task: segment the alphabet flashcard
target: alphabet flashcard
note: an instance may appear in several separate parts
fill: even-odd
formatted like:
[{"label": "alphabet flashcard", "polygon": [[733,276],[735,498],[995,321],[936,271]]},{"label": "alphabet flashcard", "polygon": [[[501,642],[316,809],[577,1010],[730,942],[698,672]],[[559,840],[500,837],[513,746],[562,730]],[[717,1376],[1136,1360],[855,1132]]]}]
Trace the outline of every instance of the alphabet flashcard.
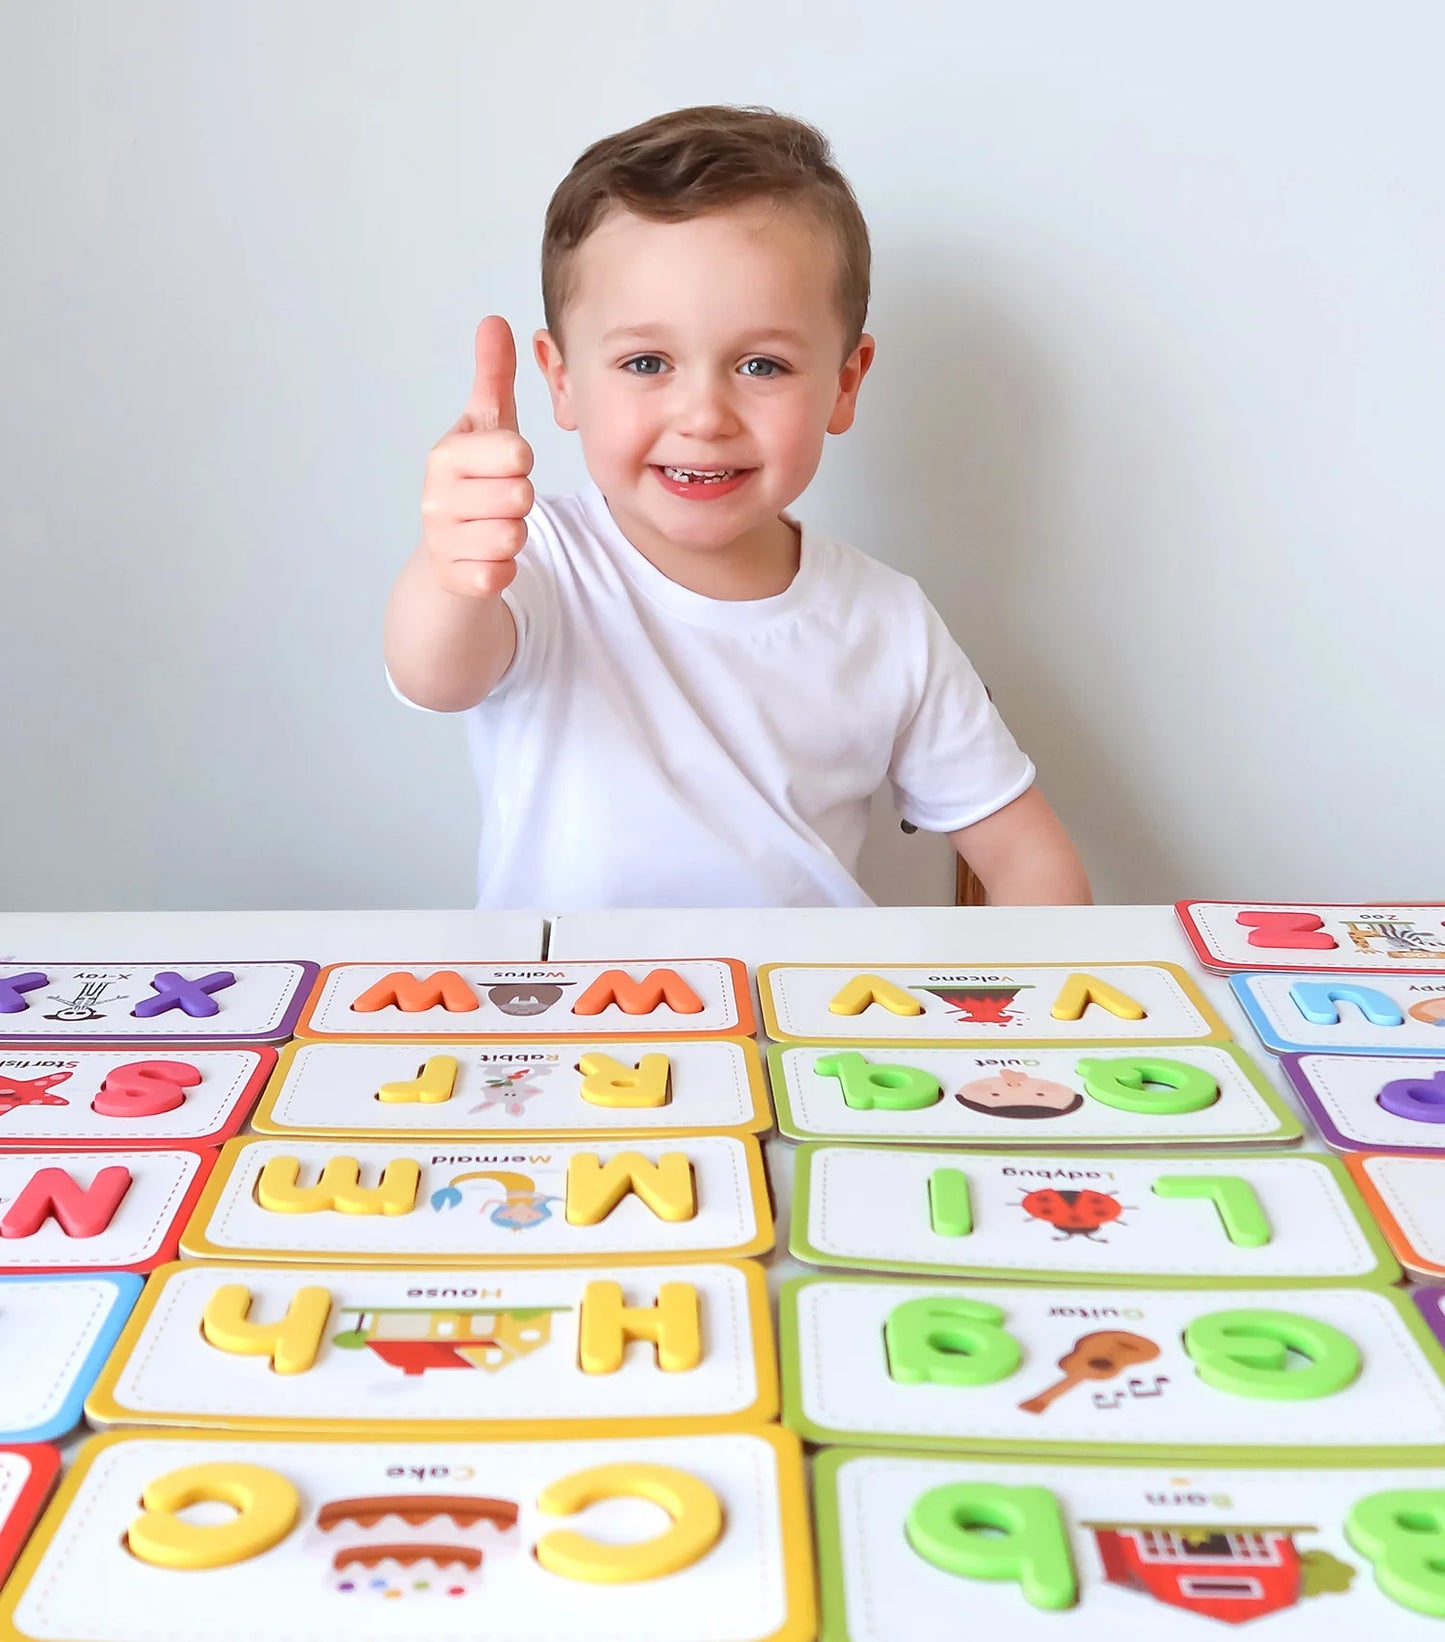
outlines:
[{"label": "alphabet flashcard", "polygon": [[817,1456],[814,1469],[825,1642],[956,1642],[965,1613],[969,1635],[1037,1642],[1053,1638],[1217,1638],[1234,1625],[1281,1642],[1356,1642],[1371,1635],[1401,1642],[1437,1637],[1445,1601],[1445,1470],[1190,1468],[994,1462],[968,1458],[832,1451]]},{"label": "alphabet flashcard", "polygon": [[56,1448],[43,1444],[0,1446],[0,1585],[6,1579],[54,1487],[60,1472],[60,1455]]},{"label": "alphabet flashcard", "polygon": [[1346,1164],[1402,1266],[1412,1276],[1435,1283],[1445,1278],[1445,1158],[1365,1153],[1346,1157]]},{"label": "alphabet flashcard", "polygon": [[1022,1145],[1083,1146],[1168,1144],[1172,1146],[1285,1145],[1301,1139],[1302,1127],[1251,1060],[1234,1043],[1143,1045],[1123,1053],[1017,1044],[986,1052],[947,1046],[872,1049],[868,1046],[773,1045],[767,1053],[780,1131],[791,1138],[895,1144],[949,1144],[1008,1149]]},{"label": "alphabet flashcard", "polygon": [[1445,978],[1445,902],[1407,905],[1182,901],[1175,905],[1183,929],[1203,967],[1218,971],[1369,971],[1399,974],[1434,974]]},{"label": "alphabet flashcard", "polygon": [[273,1642],[282,1635],[317,1642],[465,1642],[574,1642],[583,1637],[638,1642],[810,1642],[816,1633],[810,1539],[801,1450],[795,1437],[774,1427],[748,1432],[593,1440],[504,1442],[111,1434],[86,1443],[0,1598],[0,1635],[29,1642],[84,1638],[89,1642]]},{"label": "alphabet flashcard", "polygon": [[759,966],[757,977],[766,1031],[775,1040],[924,1045],[934,1042],[982,1047],[1003,1044],[1135,1045],[1163,1041],[1223,1041],[1232,1036],[1183,969],[1168,963],[1128,962],[1099,964],[928,965],[774,964]]},{"label": "alphabet flashcard", "polygon": [[1280,1065],[1306,1109],[1314,1119],[1326,1144],[1337,1150],[1445,1154],[1445,1046],[1438,1058],[1355,1056],[1326,1053],[1280,1056]]},{"label": "alphabet flashcard", "polygon": [[1414,1307],[1397,1292],[1360,1287],[1331,1289],[1061,1288],[1051,1285],[928,1283],[826,1277],[785,1282],[780,1305],[784,1421],[811,1442],[1189,1464],[1232,1457],[1263,1463],[1445,1464],[1445,1355]]},{"label": "alphabet flashcard", "polygon": [[340,964],[321,970],[296,1032],[302,1038],[473,1039],[554,1039],[752,1036],[755,1026],[745,966],[731,958],[633,962],[556,962],[434,965]]},{"label": "alphabet flashcard", "polygon": [[1441,1056],[1445,1051],[1445,978],[1427,980],[1407,976],[1373,975],[1367,978],[1342,974],[1261,974],[1233,975],[1230,984],[1265,1047],[1275,1053],[1324,1052],[1363,1055]]},{"label": "alphabet flashcard", "polygon": [[749,1262],[627,1268],[616,1273],[589,1269],[346,1270],[338,1267],[171,1265],[155,1275],[85,1407],[90,1423],[409,1437],[526,1437],[736,1429],[760,1425],[777,1414],[776,1369],[762,1268]]},{"label": "alphabet flashcard", "polygon": [[1186,1158],[1173,1155],[1144,1159],[1113,1154],[983,1154],[910,1149],[808,1144],[799,1150],[792,1196],[791,1252],[800,1260],[826,1267],[1064,1283],[1177,1284],[1242,1287],[1299,1287],[1399,1281],[1400,1270],[1340,1160],[1325,1156]]},{"label": "alphabet flashcard", "polygon": [[484,1142],[479,1146],[355,1143],[260,1139],[229,1142],[180,1242],[185,1256],[228,1260],[433,1263],[445,1266],[613,1264],[745,1257],[771,1248],[773,1231],[761,1152],[754,1136],[674,1136],[609,1143],[540,1141],[520,1147]]},{"label": "alphabet flashcard", "polygon": [[65,1045],[144,1042],[157,1044],[279,1042],[293,1033],[303,1002],[318,972],[315,963],[295,961],[218,962],[173,964],[146,962],[76,964],[29,961],[0,964],[0,1045],[32,1044]]},{"label": "alphabet flashcard", "polygon": [[75,1150],[218,1144],[237,1133],[276,1063],[276,1051],[267,1047],[202,1047],[166,1052],[58,1046],[41,1051],[0,1051],[0,1152],[61,1148]]},{"label": "alphabet flashcard", "polygon": [[0,1154],[0,1272],[120,1271],[147,1272],[175,1257],[180,1230],[195,1207],[217,1153],[211,1149],[173,1147],[165,1150],[56,1151]]},{"label": "alphabet flashcard", "polygon": [[387,1042],[300,1042],[283,1050],[275,1075],[253,1120],[255,1132],[270,1135],[310,1134],[337,1139],[488,1139],[756,1132],[771,1128],[771,1114],[754,1039],[508,1041],[477,1045],[444,1040],[418,1044]]},{"label": "alphabet flashcard", "polygon": [[121,1273],[90,1273],[0,1278],[0,1443],[46,1443],[67,1436],[80,1422],[84,1402],[143,1285],[139,1276]]}]

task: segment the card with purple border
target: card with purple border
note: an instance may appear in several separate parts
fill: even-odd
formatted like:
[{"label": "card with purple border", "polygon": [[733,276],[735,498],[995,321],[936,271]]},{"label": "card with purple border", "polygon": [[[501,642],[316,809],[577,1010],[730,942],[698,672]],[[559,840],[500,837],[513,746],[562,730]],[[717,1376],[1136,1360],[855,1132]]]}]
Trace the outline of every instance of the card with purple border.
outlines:
[{"label": "card with purple border", "polygon": [[107,962],[73,963],[13,959],[0,964],[0,1045],[50,1043],[192,1044],[205,1042],[248,1043],[277,1042],[291,1037],[319,967],[308,961],[204,962]]},{"label": "card with purple border", "polygon": [[1281,1055],[1280,1064],[1297,1096],[1317,1124],[1326,1145],[1340,1152],[1445,1153],[1445,1059],[1319,1053]]},{"label": "card with purple border", "polygon": [[1445,1287],[1418,1287],[1410,1291],[1411,1296],[1435,1337],[1445,1346]]}]

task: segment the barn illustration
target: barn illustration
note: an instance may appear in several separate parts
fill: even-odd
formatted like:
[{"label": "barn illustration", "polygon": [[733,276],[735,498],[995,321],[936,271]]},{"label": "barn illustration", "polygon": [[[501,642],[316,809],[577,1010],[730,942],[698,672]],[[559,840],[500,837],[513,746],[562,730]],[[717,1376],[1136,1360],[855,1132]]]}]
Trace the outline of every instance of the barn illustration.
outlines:
[{"label": "barn illustration", "polygon": [[509,1307],[482,1309],[444,1309],[420,1307],[356,1310],[354,1326],[333,1337],[332,1343],[343,1349],[369,1351],[407,1376],[417,1376],[434,1369],[479,1369],[492,1374],[550,1342],[553,1315],[571,1307]]},{"label": "barn illustration", "polygon": [[1216,1525],[1113,1523],[1083,1523],[1094,1535],[1108,1581],[1153,1597],[1156,1601],[1230,1624],[1239,1624],[1286,1608],[1315,1593],[1347,1589],[1354,1571],[1325,1552],[1300,1552],[1294,1536],[1317,1531],[1310,1525]]}]

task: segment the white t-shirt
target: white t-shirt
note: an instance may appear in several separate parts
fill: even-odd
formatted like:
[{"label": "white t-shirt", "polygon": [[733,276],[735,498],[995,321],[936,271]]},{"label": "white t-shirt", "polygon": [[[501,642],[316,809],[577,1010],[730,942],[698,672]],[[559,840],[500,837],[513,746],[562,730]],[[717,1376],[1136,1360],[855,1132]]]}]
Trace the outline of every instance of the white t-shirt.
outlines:
[{"label": "white t-shirt", "polygon": [[947,833],[987,817],[1029,788],[1035,771],[998,716],[981,681],[914,580],[803,527],[799,571],[785,592],[756,601],[714,601],[671,582],[626,541],[595,485],[574,496],[538,500],[507,599],[518,629],[516,659],[490,697],[464,715],[484,812],[478,861],[480,908],[870,906],[854,876],[871,798],[887,778],[903,816],[920,829]]}]

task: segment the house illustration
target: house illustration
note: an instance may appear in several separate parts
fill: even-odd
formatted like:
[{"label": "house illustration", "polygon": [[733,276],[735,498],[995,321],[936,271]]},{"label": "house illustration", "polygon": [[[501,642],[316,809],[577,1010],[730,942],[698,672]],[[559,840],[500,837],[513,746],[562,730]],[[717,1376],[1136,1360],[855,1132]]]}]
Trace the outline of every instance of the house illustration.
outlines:
[{"label": "house illustration", "polygon": [[1092,1531],[1109,1582],[1141,1592],[1162,1603],[1231,1624],[1239,1624],[1295,1605],[1303,1596],[1346,1589],[1354,1571],[1324,1552],[1300,1553],[1293,1536],[1317,1531],[1308,1525],[1238,1526],[1085,1522],[1083,1526]]},{"label": "house illustration", "polygon": [[422,1375],[430,1369],[479,1369],[492,1374],[550,1342],[553,1314],[572,1309],[567,1307],[464,1309],[420,1308],[356,1309],[354,1326],[334,1337],[332,1344],[347,1350],[367,1349],[406,1376]]}]

